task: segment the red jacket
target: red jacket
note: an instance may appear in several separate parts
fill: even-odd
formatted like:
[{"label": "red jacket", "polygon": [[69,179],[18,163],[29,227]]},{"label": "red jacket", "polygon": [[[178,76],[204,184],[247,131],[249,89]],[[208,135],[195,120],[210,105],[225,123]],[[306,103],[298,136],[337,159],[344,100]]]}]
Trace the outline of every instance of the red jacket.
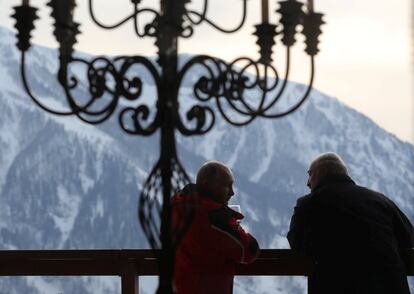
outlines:
[{"label": "red jacket", "polygon": [[245,216],[198,192],[195,185],[188,185],[184,190],[175,195],[172,200],[173,220],[175,224],[179,221],[181,207],[195,203],[195,216],[192,223],[180,243],[176,252],[174,281],[178,294],[231,294],[233,289],[233,281],[236,263],[252,263],[259,254],[259,247],[255,238],[243,230],[239,222]]}]

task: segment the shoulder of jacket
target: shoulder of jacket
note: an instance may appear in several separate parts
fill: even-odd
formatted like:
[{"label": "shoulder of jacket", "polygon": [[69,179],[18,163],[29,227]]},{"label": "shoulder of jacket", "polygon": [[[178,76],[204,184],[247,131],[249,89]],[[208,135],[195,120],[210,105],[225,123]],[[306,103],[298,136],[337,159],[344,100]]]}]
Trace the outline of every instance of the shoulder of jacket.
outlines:
[{"label": "shoulder of jacket", "polygon": [[368,194],[373,195],[379,199],[380,199],[385,202],[394,206],[395,204],[389,197],[382,193],[377,191],[363,186],[355,185],[356,189],[360,190],[358,191],[363,191]]},{"label": "shoulder of jacket", "polygon": [[178,192],[180,194],[184,196],[190,195],[196,193],[197,191],[196,185],[194,184],[187,184],[182,190]]},{"label": "shoulder of jacket", "polygon": [[311,193],[306,195],[301,197],[297,199],[297,201],[296,206],[299,207],[305,206],[311,203],[313,198]]}]

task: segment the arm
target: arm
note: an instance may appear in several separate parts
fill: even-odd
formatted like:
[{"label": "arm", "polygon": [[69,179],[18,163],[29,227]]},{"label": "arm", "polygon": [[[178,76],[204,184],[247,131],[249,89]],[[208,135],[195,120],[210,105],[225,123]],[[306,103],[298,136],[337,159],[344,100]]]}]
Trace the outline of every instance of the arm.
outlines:
[{"label": "arm", "polygon": [[244,230],[233,216],[233,212],[227,207],[224,206],[217,209],[210,211],[209,214],[210,229],[208,233],[209,244],[212,249],[220,252],[236,262],[241,263],[252,263],[257,257],[260,250],[257,240],[251,235]]},{"label": "arm", "polygon": [[409,268],[407,252],[408,252],[408,249],[414,248],[414,231],[413,227],[408,219],[400,209],[393,203],[393,205],[395,208],[395,213],[393,219],[393,229],[397,240],[400,253],[401,257],[402,257],[407,268]]},{"label": "arm", "polygon": [[304,196],[306,197],[299,198],[294,209],[294,213],[291,219],[290,227],[287,236],[290,245],[293,250],[303,254],[309,253],[310,241],[310,229],[308,220],[306,203],[309,201],[309,196]]},{"label": "arm", "polygon": [[400,249],[404,250],[414,248],[414,229],[409,220],[403,212],[393,203],[395,208],[396,213],[395,214],[393,220],[393,227],[395,235],[399,244]]}]

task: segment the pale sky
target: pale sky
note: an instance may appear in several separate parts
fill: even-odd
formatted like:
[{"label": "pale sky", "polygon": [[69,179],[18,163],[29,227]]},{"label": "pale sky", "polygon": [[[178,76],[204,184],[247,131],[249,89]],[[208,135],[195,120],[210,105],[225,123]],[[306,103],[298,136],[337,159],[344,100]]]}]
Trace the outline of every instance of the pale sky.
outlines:
[{"label": "pale sky", "polygon": [[[316,75],[315,88],[338,99],[368,116],[382,127],[406,141],[414,143],[414,106],[412,89],[413,71],[411,33],[412,3],[408,0],[381,1],[375,0],[314,0],[316,11],[324,12],[326,22],[321,39],[321,51],[316,59]],[[207,25],[195,26],[195,35],[190,39],[182,40],[179,46],[180,52],[187,53],[216,55],[228,60],[241,56],[257,57],[256,41],[252,34],[254,25],[260,22],[260,0],[248,0],[248,21],[242,31],[236,34],[228,35],[219,32]],[[75,19],[82,24],[81,29],[83,33],[80,37],[76,49],[96,54],[122,54],[155,55],[154,39],[138,39],[134,34],[130,23],[115,31],[105,31],[92,24],[87,12],[87,0],[79,0]],[[209,17],[227,28],[233,27],[238,21],[241,14],[241,0],[210,0],[210,10]],[[95,0],[97,17],[107,24],[114,23],[131,12],[131,0]],[[31,0],[32,4],[40,8],[41,20],[36,23],[37,29],[34,34],[34,41],[49,46],[56,46],[52,33],[52,21],[49,7],[44,6],[48,1]],[[307,83],[308,75],[308,60],[303,52],[303,38],[299,38],[293,56],[291,80]],[[12,28],[12,23],[9,16],[12,12],[11,7],[22,2],[14,0],[0,0],[0,25]],[[283,47],[277,47],[274,54],[275,66],[283,68]],[[142,0],[141,6],[157,7],[158,0]],[[187,7],[200,8],[202,1],[194,0]],[[270,21],[277,22],[277,15],[271,11]],[[276,1],[269,1],[273,12],[277,8]]]}]

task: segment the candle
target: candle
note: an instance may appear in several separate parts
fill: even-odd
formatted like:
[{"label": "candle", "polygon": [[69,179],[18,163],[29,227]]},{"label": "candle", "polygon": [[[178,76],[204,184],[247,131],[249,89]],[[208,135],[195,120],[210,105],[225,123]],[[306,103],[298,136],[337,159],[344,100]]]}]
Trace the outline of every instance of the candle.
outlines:
[{"label": "candle", "polygon": [[29,6],[29,0],[23,0],[22,3],[23,6]]},{"label": "candle", "polygon": [[268,0],[262,0],[262,23],[268,23],[269,14],[268,11],[269,11]]},{"label": "candle", "polygon": [[314,10],[314,5],[312,4],[314,4],[313,0],[308,0],[308,12],[313,12]]}]

